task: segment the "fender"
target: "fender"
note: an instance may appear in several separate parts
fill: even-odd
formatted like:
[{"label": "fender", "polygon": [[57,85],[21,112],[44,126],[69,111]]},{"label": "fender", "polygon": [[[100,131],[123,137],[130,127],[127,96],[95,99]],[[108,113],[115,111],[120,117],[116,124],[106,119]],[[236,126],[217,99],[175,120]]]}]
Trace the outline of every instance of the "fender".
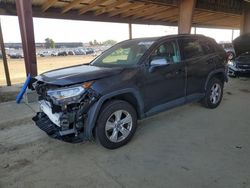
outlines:
[{"label": "fender", "polygon": [[138,110],[139,118],[143,118],[145,116],[144,111],[144,104],[141,96],[139,92],[139,91],[134,88],[127,88],[125,89],[119,90],[105,95],[103,96],[89,109],[88,114],[88,115],[85,127],[85,138],[90,140],[91,138],[92,140],[93,136],[92,132],[95,126],[98,115],[101,108],[103,104],[106,100],[116,96],[118,95],[125,94],[129,93],[133,95],[137,100],[138,105],[139,109]]},{"label": "fender", "polygon": [[221,68],[219,69],[217,69],[209,73],[209,74],[206,80],[204,89],[206,90],[207,86],[207,85],[209,81],[213,76],[214,75],[218,73],[222,73],[224,75],[224,79],[227,83],[228,81],[228,79],[225,69]]}]

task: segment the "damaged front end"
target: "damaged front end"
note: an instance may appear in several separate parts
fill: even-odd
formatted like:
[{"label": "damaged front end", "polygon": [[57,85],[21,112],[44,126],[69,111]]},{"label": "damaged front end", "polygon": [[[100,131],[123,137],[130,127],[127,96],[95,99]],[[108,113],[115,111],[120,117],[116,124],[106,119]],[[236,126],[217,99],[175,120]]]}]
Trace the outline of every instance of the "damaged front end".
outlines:
[{"label": "damaged front end", "polygon": [[39,96],[39,100],[40,110],[37,114],[33,119],[38,127],[42,130],[46,132],[51,137],[68,142],[77,143],[82,141],[88,139],[85,134],[86,126],[86,121],[88,117],[88,112],[90,108],[99,98],[99,94],[90,88],[93,82],[87,82],[82,85],[77,85],[65,87],[61,87],[49,84],[42,81],[37,80],[33,82],[31,88],[36,90]]}]

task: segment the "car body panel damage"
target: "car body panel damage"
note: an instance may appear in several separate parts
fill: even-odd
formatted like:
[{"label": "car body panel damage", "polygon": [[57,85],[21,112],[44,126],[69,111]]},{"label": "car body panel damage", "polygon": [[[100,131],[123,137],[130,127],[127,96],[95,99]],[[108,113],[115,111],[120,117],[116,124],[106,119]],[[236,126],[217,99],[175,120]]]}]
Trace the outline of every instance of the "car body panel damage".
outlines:
[{"label": "car body panel damage", "polygon": [[238,37],[233,41],[234,48],[236,53],[236,57],[233,59],[229,61],[229,76],[234,77],[244,75],[250,75],[250,37],[250,33],[246,34],[245,34]]}]

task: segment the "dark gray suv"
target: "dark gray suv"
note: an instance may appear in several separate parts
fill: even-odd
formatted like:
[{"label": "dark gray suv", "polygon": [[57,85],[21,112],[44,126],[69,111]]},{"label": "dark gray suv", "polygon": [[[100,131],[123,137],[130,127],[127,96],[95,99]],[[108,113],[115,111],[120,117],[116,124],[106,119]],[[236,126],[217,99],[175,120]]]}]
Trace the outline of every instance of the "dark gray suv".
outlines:
[{"label": "dark gray suv", "polygon": [[33,119],[39,128],[43,130],[49,135],[54,138],[69,142],[77,143],[86,140],[96,139],[105,147],[111,149],[117,148],[128,143],[135,133],[138,119],[142,119],[174,107],[195,101],[201,101],[204,106],[210,108],[215,108],[220,104],[223,94],[223,90],[224,82],[227,81],[227,61],[225,52],[213,39],[200,35],[174,35],[158,38],[146,38],[129,40],[119,43],[106,51],[87,65],[81,65],[50,71],[42,74],[31,80],[30,87],[36,90],[39,96],[39,101],[41,110]]}]

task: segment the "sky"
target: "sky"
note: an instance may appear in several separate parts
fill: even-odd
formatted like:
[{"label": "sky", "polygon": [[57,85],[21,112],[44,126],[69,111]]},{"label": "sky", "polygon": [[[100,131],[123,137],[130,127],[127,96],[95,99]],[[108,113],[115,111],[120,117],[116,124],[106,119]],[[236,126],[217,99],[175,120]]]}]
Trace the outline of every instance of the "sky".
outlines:
[{"label": "sky", "polygon": [[[110,39],[118,41],[126,40],[129,36],[128,29],[128,24],[113,23],[99,22],[79,21],[67,20],[51,19],[39,18],[34,18],[35,42],[44,42],[45,38],[50,38],[57,42],[87,42],[95,40],[102,42]],[[133,34],[133,38],[162,36],[172,34],[177,34],[177,27],[164,26],[146,25],[139,25],[133,24],[132,29]],[[4,42],[21,42],[18,20],[16,16],[0,16],[4,38]],[[224,41],[231,41],[232,37],[232,30],[224,29],[219,29],[197,28],[196,31],[197,34],[202,34],[214,38],[217,42]],[[234,30],[233,38],[239,37],[239,30]],[[194,28],[192,28],[192,33],[194,33]]]}]

